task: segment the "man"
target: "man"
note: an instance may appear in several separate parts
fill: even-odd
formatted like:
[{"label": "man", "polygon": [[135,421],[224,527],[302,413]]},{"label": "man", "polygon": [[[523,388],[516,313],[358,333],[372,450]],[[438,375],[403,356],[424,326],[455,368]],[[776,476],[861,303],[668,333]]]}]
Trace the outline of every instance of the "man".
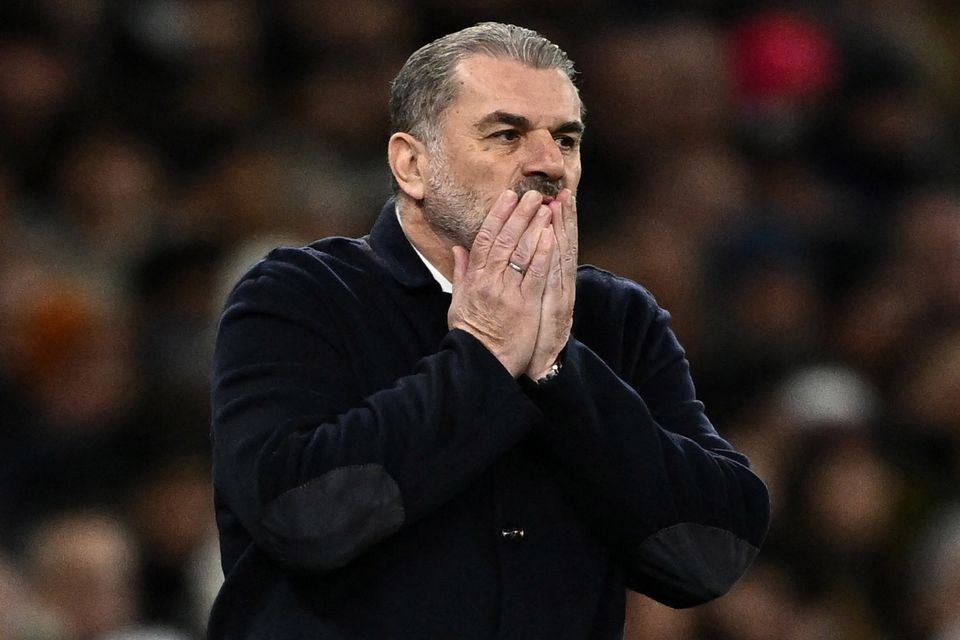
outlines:
[{"label": "man", "polygon": [[559,48],[532,31],[487,22],[440,39],[414,53],[394,81],[391,102],[393,128],[387,154],[397,188],[368,237],[324,239],[302,249],[277,249],[250,271],[231,294],[221,323],[214,376],[214,477],[225,581],[209,623],[210,638],[425,638],[612,639],[623,633],[625,586],[677,607],[699,604],[724,593],[750,564],[766,531],[768,494],[745,460],[717,435],[695,397],[686,361],[663,312],[642,287],[594,268],[577,266],[577,191],[583,113],[570,62]]}]

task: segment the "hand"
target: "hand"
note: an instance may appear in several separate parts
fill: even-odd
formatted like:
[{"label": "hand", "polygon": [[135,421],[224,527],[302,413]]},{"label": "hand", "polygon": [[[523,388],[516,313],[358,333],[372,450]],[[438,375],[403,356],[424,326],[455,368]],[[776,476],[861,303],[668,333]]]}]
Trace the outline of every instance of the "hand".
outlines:
[{"label": "hand", "polygon": [[552,215],[552,228],[555,234],[557,247],[546,282],[541,309],[539,332],[530,364],[525,372],[528,377],[534,380],[542,378],[556,361],[568,341],[572,325],[578,258],[578,230],[575,198],[569,189],[563,189],[549,205]]},{"label": "hand", "polygon": [[[469,252],[463,247],[454,247],[453,295],[448,314],[448,327],[468,331],[484,344],[513,376],[517,377],[528,368],[540,329],[544,290],[551,264],[557,260],[555,235],[550,227],[551,209],[542,203],[542,194],[531,190],[519,199],[514,191],[507,191],[498,199],[485,219]],[[516,271],[509,263],[519,266],[523,271]]]}]

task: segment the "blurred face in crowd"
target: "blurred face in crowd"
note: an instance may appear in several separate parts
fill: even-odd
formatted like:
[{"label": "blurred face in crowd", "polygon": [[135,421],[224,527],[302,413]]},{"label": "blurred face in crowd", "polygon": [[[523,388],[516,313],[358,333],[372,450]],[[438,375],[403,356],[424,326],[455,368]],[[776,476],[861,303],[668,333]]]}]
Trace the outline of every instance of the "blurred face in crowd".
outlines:
[{"label": "blurred face in crowd", "polygon": [[536,69],[513,60],[477,55],[464,59],[457,69],[458,97],[443,115],[440,140],[427,146],[431,155],[423,199],[424,217],[435,227],[460,245],[470,247],[483,220],[503,190],[512,189],[521,195],[528,190],[539,190],[549,202],[562,188],[570,188],[575,194],[580,177],[581,103],[575,87],[562,71],[554,69]]},{"label": "blurred face in crowd", "polygon": [[109,517],[95,514],[68,514],[43,526],[35,535],[32,563],[34,582],[41,603],[72,634],[68,637],[85,640],[102,636],[132,623],[136,618],[135,552],[126,530],[119,522]]}]

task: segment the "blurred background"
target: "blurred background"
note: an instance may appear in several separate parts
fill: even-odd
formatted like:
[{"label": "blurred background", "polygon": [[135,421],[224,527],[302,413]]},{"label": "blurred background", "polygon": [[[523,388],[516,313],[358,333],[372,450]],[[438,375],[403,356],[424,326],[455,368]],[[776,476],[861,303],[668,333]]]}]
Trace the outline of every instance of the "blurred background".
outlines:
[{"label": "blurred background", "polygon": [[199,639],[221,576],[211,513],[208,384],[212,341],[224,294],[239,273],[272,246],[367,231],[390,189],[385,157],[388,83],[411,51],[439,35],[489,18],[537,28],[568,51],[582,72],[581,88],[588,110],[580,204],[582,259],[645,283],[670,312],[692,363],[700,396],[721,432],[747,453],[772,491],[774,513],[769,542],[749,574],[730,594],[709,605],[677,613],[636,595],[631,601],[627,637],[691,640],[960,639],[960,181],[960,12],[954,0],[830,0],[805,2],[584,0],[1,0],[0,31],[0,640]]}]

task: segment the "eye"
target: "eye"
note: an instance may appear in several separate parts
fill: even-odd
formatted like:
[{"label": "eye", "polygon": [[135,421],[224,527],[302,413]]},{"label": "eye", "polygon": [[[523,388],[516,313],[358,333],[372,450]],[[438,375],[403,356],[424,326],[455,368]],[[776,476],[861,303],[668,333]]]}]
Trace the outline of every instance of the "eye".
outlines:
[{"label": "eye", "polygon": [[561,149],[566,151],[575,149],[579,143],[579,139],[573,136],[565,135],[560,135],[555,138],[557,144]]},{"label": "eye", "polygon": [[515,129],[505,129],[493,133],[490,137],[502,140],[506,142],[513,142],[519,140],[520,136],[520,132]]}]

